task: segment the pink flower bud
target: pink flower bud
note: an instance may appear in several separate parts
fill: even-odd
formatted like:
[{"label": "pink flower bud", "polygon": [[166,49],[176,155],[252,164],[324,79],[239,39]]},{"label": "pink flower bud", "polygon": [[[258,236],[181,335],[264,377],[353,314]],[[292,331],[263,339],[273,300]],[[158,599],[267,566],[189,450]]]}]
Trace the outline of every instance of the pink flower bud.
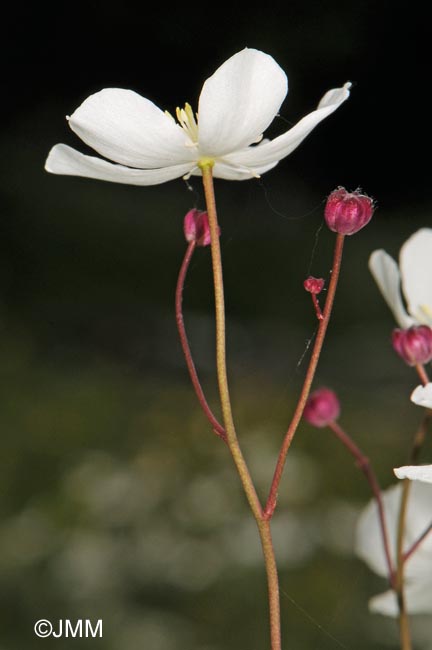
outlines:
[{"label": "pink flower bud", "polygon": [[198,210],[194,208],[188,211],[184,218],[184,234],[187,242],[195,241],[198,246],[205,246],[209,245],[211,240],[208,216],[207,212]]},{"label": "pink flower bud", "polygon": [[372,199],[366,195],[362,194],[358,190],[350,193],[342,187],[340,187],[331,193],[327,200],[324,214],[327,225],[333,231],[345,235],[351,235],[357,232],[366,225],[371,220],[374,210],[374,203]]},{"label": "pink flower bud", "polygon": [[327,388],[320,388],[311,394],[308,399],[303,414],[305,420],[314,426],[322,428],[334,421],[340,416],[340,406],[338,398],[335,392]]},{"label": "pink flower bud", "polygon": [[392,340],[393,348],[406,363],[411,366],[427,363],[432,360],[432,329],[424,324],[420,326],[414,326],[406,330],[400,329],[395,329],[392,334]]},{"label": "pink flower bud", "polygon": [[316,278],[310,275],[303,283],[304,288],[306,291],[316,295],[320,293],[323,288],[325,283],[324,279],[320,278]]}]

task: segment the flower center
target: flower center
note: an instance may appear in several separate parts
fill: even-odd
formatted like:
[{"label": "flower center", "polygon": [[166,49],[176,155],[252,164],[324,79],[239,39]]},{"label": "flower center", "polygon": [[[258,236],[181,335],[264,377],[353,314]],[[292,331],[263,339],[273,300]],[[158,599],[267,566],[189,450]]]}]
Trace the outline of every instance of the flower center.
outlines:
[{"label": "flower center", "polygon": [[198,145],[198,126],[197,119],[193,112],[192,108],[189,103],[186,103],[184,109],[176,108],[176,113],[177,119],[180,125],[186,133],[194,145]]}]

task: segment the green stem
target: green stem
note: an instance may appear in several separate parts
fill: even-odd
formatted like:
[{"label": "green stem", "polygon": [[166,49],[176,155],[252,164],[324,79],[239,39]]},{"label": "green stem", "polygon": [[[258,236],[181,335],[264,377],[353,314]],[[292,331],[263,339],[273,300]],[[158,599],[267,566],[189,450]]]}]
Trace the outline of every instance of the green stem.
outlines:
[{"label": "green stem", "polygon": [[399,627],[401,646],[401,650],[412,650],[412,646],[409,622],[406,606],[404,587],[404,554],[403,547],[407,509],[411,483],[409,479],[403,480],[402,494],[399,515],[397,535],[397,549],[396,588],[396,592],[399,610]]},{"label": "green stem", "polygon": [[271,534],[270,521],[266,520],[261,520],[258,525],[265,563],[266,573],[267,577],[269,606],[271,646],[272,650],[281,650],[281,636],[279,582],[276,562]]},{"label": "green stem", "polygon": [[280,611],[278,578],[277,569],[269,523],[264,520],[262,505],[259,500],[247,465],[240,448],[233,419],[227,376],[226,357],[225,316],[223,277],[218,223],[212,173],[212,162],[201,163],[201,167],[211,238],[211,246],[215,299],[216,327],[216,359],[219,390],[227,443],[237,469],[245,493],[259,530],[265,563],[267,577],[269,597],[271,650],[281,650]]}]

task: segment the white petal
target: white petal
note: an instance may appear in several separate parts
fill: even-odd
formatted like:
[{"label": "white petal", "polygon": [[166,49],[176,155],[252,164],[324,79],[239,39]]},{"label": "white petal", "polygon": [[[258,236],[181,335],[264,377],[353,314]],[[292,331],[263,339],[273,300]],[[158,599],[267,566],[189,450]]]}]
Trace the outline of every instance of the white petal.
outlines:
[{"label": "white petal", "polygon": [[377,613],[388,616],[396,618],[399,614],[397,599],[395,592],[393,590],[389,590],[374,597],[369,600],[369,608],[372,613]]},{"label": "white petal", "polygon": [[44,168],[48,171],[55,174],[79,176],[108,181],[142,186],[159,184],[182,176],[191,170],[191,163],[156,169],[141,170],[129,168],[121,165],[113,164],[98,158],[85,155],[64,144],[58,144],[51,149]]},{"label": "white petal", "polygon": [[432,483],[432,465],[421,465],[417,466],[405,466],[393,469],[395,474],[399,479],[405,479],[416,480],[429,483]]},{"label": "white petal", "polygon": [[[387,566],[384,553],[376,503],[373,499],[362,513],[357,524],[355,549],[357,554],[366,562],[371,569],[379,575],[387,577]],[[404,541],[404,551],[408,550],[424,531],[430,523],[432,518],[432,486],[426,483],[414,482],[411,487],[406,518],[406,527]],[[389,536],[391,558],[395,559],[395,551],[402,485],[395,485],[383,492],[383,502]],[[432,536],[428,536],[406,563],[405,575],[408,580],[420,580],[425,573],[430,573],[430,567],[432,563]]]},{"label": "white petal", "polygon": [[405,594],[408,614],[419,614],[432,612],[432,580],[430,574],[431,570],[430,566],[426,569],[427,573],[423,576],[423,580],[419,580],[412,584],[406,585]]},{"label": "white petal", "polygon": [[104,157],[127,166],[142,168],[155,168],[181,164],[196,158],[196,151],[185,145],[191,142],[181,127],[175,123],[174,119],[163,112],[152,102],[132,91],[114,88],[108,88],[94,94],[87,98],[69,119],[69,126],[83,141]]},{"label": "white petal", "polygon": [[[379,526],[378,511],[375,500],[371,500],[363,511],[358,521],[356,529],[355,550],[356,554],[363,559],[374,572],[384,577],[388,577],[388,570],[382,543],[381,530]],[[389,529],[391,557],[395,557],[395,523],[398,517],[401,490],[401,486],[397,485],[386,491],[383,496],[385,500],[385,511]]]},{"label": "white petal", "polygon": [[256,141],[274,119],[287,93],[287,79],[284,72],[272,57],[258,50],[245,48],[224,62],[204,84],[199,101],[198,117],[200,153],[204,156],[216,157],[242,148]]},{"label": "white petal", "polygon": [[[407,613],[412,615],[432,612],[432,579],[426,579],[415,583],[406,585],[405,590],[405,594]],[[397,602],[397,598],[394,591],[390,590],[374,597],[369,602],[369,607],[371,612],[380,614],[396,618],[399,614]]]},{"label": "white petal", "polygon": [[376,250],[371,255],[369,261],[369,268],[383,296],[394,315],[395,319],[401,328],[408,328],[416,322],[408,315],[403,304],[400,289],[400,278],[399,269],[394,259],[383,250]]},{"label": "white petal", "polygon": [[420,406],[428,408],[432,408],[432,383],[429,383],[424,386],[420,385],[415,389],[411,395],[411,401]]},{"label": "white petal", "polygon": [[407,240],[401,249],[400,256],[400,265],[404,295],[407,301],[409,312],[421,323],[432,325],[432,229],[424,228],[418,231]]},{"label": "white petal", "polygon": [[254,169],[229,165],[221,161],[217,161],[214,166],[213,171],[213,177],[229,180],[247,180],[253,178],[258,178],[263,174],[276,166],[277,162],[261,167]]},{"label": "white petal", "polygon": [[322,99],[317,109],[305,117],[292,128],[284,134],[259,147],[252,146],[245,150],[235,152],[228,157],[232,163],[253,167],[266,165],[280,160],[290,154],[317,125],[326,117],[336,110],[349,96],[350,83],[346,83],[342,88],[334,89],[326,93]]}]

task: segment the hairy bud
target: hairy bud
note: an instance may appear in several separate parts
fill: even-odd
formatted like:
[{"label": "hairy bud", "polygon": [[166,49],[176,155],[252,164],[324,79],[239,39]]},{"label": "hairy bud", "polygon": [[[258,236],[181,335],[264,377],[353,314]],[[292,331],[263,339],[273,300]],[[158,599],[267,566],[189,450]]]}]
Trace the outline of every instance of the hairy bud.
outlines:
[{"label": "hairy bud", "polygon": [[393,348],[397,353],[408,365],[413,366],[427,363],[432,360],[432,329],[424,324],[420,326],[414,326],[407,329],[395,329],[392,334],[392,340]]},{"label": "hairy bud", "polygon": [[371,198],[357,190],[353,192],[348,192],[344,187],[340,187],[331,193],[327,200],[324,213],[325,219],[328,226],[332,231],[345,235],[351,235],[357,232],[365,226],[371,220],[374,210],[374,202]]},{"label": "hairy bud", "polygon": [[208,216],[207,212],[198,210],[194,208],[188,211],[184,218],[184,234],[187,242],[196,241],[197,246],[205,246],[209,245],[211,240]]},{"label": "hairy bud", "polygon": [[316,278],[310,275],[303,283],[304,289],[308,292],[315,295],[321,293],[325,283],[324,279],[320,278]]}]

